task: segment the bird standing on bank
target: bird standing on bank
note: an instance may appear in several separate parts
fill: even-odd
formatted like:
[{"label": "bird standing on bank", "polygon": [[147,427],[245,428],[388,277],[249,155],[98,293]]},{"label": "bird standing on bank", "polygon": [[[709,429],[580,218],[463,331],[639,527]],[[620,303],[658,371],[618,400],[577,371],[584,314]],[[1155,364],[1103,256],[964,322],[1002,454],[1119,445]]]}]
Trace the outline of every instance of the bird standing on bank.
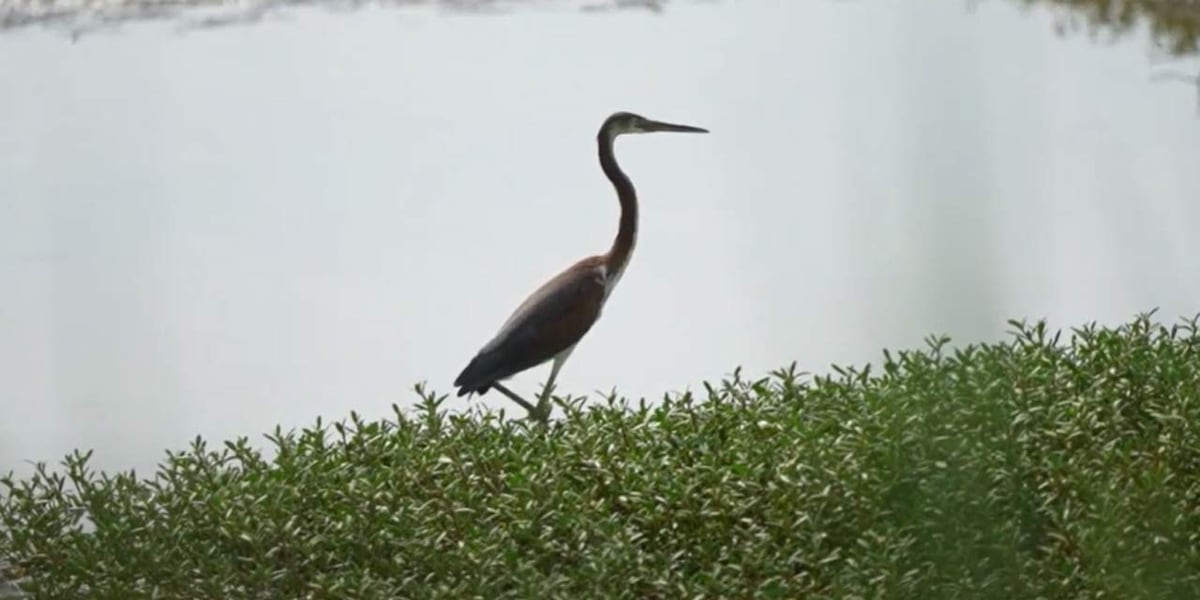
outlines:
[{"label": "bird standing on bank", "polygon": [[[707,129],[656,121],[628,112],[616,112],[604,121],[597,135],[600,167],[616,190],[621,210],[618,231],[610,249],[606,253],[583,258],[540,286],[516,309],[492,339],[482,347],[454,381],[458,396],[474,393],[484,394],[491,388],[495,388],[526,409],[534,420],[545,422],[550,414],[550,395],[560,369],[578,343],[600,317],[602,308],[624,272],[636,243],[638,219],[637,197],[633,184],[617,163],[613,149],[615,137],[625,134],[660,132],[708,133]],[[499,382],[553,359],[551,371],[536,406],[524,400]]]}]

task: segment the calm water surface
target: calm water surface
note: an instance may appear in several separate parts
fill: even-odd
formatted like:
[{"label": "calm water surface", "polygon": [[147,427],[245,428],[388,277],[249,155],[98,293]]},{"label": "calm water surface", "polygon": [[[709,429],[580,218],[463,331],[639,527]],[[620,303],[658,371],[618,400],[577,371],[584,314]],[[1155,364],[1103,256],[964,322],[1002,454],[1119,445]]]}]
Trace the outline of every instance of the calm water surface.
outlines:
[{"label": "calm water surface", "polygon": [[[595,160],[594,133],[614,109],[708,127],[710,136],[659,135],[622,138],[616,151],[642,195],[641,237],[633,261],[601,320],[566,364],[559,390],[582,395],[611,390],[651,400],[722,377],[740,364],[752,376],[795,361],[801,369],[824,373],[832,363],[876,361],[882,348],[917,347],[929,333],[945,333],[962,342],[998,339],[1008,318],[1048,318],[1055,327],[1122,321],[1156,306],[1165,320],[1200,312],[1200,128],[1195,87],[1154,79],[1157,70],[1200,73],[1197,59],[1159,57],[1142,26],[1113,43],[1055,33],[1062,15],[1009,2],[759,2],[681,2],[656,11],[537,8],[496,15],[429,7],[289,12],[245,26],[183,31],[175,21],[131,25],[73,40],[55,29],[17,28],[0,36],[0,291],[0,472],[93,446],[98,467],[147,467],[197,434],[219,439],[343,418],[352,410],[377,418],[413,401],[411,386],[422,380],[441,392],[532,287],[580,256],[605,250],[616,228],[617,203]],[[533,393],[548,368],[515,377],[514,388]]]}]

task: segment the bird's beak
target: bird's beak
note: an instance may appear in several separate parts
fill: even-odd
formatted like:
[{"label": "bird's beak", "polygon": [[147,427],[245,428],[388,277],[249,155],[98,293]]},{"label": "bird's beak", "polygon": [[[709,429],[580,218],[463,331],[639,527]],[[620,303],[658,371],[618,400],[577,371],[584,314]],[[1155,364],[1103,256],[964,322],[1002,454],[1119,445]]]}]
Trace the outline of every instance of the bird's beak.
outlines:
[{"label": "bird's beak", "polygon": [[642,124],[645,131],[652,132],[676,132],[699,133],[709,133],[709,131],[703,128],[686,125],[676,124],[649,120],[645,120]]}]

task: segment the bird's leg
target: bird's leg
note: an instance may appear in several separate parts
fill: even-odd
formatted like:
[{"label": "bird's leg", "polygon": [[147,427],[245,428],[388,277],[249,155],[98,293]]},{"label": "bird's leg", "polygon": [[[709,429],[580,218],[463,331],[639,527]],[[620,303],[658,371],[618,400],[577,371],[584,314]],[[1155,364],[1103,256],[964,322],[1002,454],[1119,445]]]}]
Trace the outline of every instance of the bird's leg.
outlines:
[{"label": "bird's leg", "polygon": [[537,410],[540,415],[544,415],[544,418],[548,418],[552,409],[550,403],[556,377],[566,358],[566,353],[556,358],[552,365],[551,371],[538,400]]},{"label": "bird's leg", "polygon": [[498,382],[494,382],[490,385],[518,404],[528,412],[533,417],[538,418],[537,406],[536,407],[513,392],[503,385]]}]

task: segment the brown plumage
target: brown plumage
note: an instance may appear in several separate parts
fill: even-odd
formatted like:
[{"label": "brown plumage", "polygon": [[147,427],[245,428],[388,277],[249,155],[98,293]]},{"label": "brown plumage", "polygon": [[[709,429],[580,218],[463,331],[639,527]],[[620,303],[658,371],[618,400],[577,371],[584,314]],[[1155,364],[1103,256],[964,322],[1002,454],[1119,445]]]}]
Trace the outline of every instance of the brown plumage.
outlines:
[{"label": "brown plumage", "polygon": [[[638,215],[636,192],[629,178],[621,171],[613,153],[614,138],[621,134],[666,131],[708,133],[705,129],[653,121],[632,113],[619,112],[607,117],[597,135],[597,139],[601,168],[616,190],[621,209],[618,231],[607,253],[583,258],[539,287],[512,314],[499,331],[472,359],[454,381],[458,396],[474,393],[484,394],[494,386],[533,412],[533,407],[510,392],[499,382],[550,360],[554,361],[545,389],[549,392],[562,365],[578,343],[599,318],[604,304],[624,272],[636,243]],[[536,412],[541,419],[548,414],[547,396],[541,396]]]},{"label": "brown plumage", "polygon": [[573,347],[599,318],[605,295],[605,256],[593,256],[581,260],[545,283],[517,309],[493,339],[477,353],[455,381],[459,397],[469,393],[486,393],[494,381],[506,379],[517,373],[539,365]]}]

